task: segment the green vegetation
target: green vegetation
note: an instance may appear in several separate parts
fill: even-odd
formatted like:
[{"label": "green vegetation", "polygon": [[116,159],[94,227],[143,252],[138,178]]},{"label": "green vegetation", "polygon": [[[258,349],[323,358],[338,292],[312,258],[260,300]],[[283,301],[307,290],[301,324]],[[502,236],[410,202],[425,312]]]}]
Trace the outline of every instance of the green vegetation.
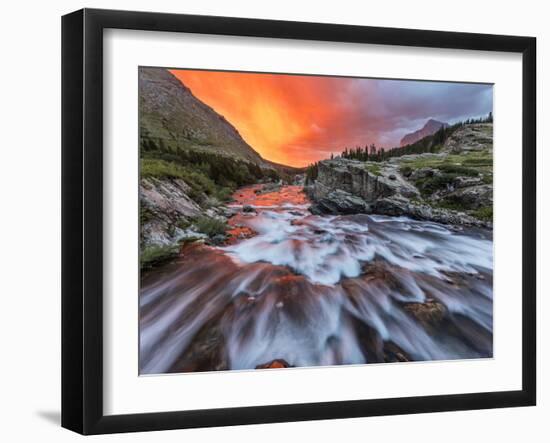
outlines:
[{"label": "green vegetation", "polygon": [[293,184],[294,178],[297,174],[304,174],[307,168],[301,167],[300,168],[288,166],[265,160],[264,161],[266,164],[273,167],[273,171],[276,172],[276,177],[272,174],[271,176],[273,180],[281,179],[284,183],[289,184]]},{"label": "green vegetation", "polygon": [[230,201],[235,189],[231,187],[218,187],[214,195],[218,201],[222,202],[226,202]]},{"label": "green vegetation", "polygon": [[318,176],[318,162],[317,162],[310,165],[306,168],[305,181],[306,185],[310,184],[316,180]]},{"label": "green vegetation", "polygon": [[482,180],[484,184],[493,184],[493,176],[492,172],[490,173],[486,173],[482,176]]},{"label": "green vegetation", "polygon": [[483,183],[488,184],[492,184],[492,153],[488,150],[467,152],[459,154],[450,154],[446,156],[435,156],[423,157],[412,159],[405,159],[401,161],[400,171],[407,178],[413,171],[423,168],[430,168],[440,170],[440,174],[415,180],[415,184],[424,196],[428,196],[438,190],[445,189],[456,177],[460,176],[477,177],[481,175]]},{"label": "green vegetation", "polygon": [[422,168],[431,168],[440,171],[440,173],[416,179],[414,182],[417,187],[424,197],[428,196],[439,190],[443,190],[450,186],[458,176],[477,177],[482,173],[484,181],[488,180],[492,180],[492,174],[486,176],[483,171],[479,168],[468,167],[462,166],[462,160],[470,154],[462,154],[460,155],[450,155],[446,157],[426,158],[418,159],[408,162],[403,162],[405,165],[401,167],[401,171],[407,168],[406,172]]},{"label": "green vegetation", "polygon": [[[481,175],[484,184],[492,184],[492,180],[493,158],[492,153],[489,149],[479,151],[473,151],[456,154],[425,156],[413,158],[407,158],[400,160],[400,173],[405,177],[409,177],[416,170],[423,168],[430,168],[439,170],[442,174],[437,177],[433,176],[416,180],[415,183],[425,196],[445,187],[453,181],[456,177],[461,176],[476,177]],[[310,183],[316,179],[318,175],[318,164],[316,163],[309,166],[306,171],[306,183]],[[375,175],[380,175],[380,165],[370,162],[369,156],[369,163],[366,163],[366,167],[369,172]]]},{"label": "green vegetation", "polygon": [[468,208],[465,208],[460,202],[456,201],[443,200],[439,200],[435,205],[436,206],[443,209],[447,209],[461,212],[465,212]]},{"label": "green vegetation", "polygon": [[163,246],[159,246],[155,245],[155,246],[142,247],[140,257],[140,266],[142,270],[150,268],[156,265],[174,258],[178,255],[179,248],[177,245]]},{"label": "green vegetation", "polygon": [[453,125],[453,126],[442,128],[434,134],[426,137],[410,145],[388,149],[383,148],[379,148],[374,144],[364,146],[366,147],[347,148],[342,152],[341,157],[363,161],[367,161],[380,162],[385,161],[392,157],[398,157],[409,154],[432,153],[436,153],[440,151],[445,141],[461,125]]},{"label": "green vegetation", "polygon": [[218,219],[205,216],[201,216],[194,220],[194,224],[199,232],[207,235],[212,238],[217,235],[223,235],[228,227],[226,223]]},{"label": "green vegetation", "polygon": [[219,201],[228,201],[235,190],[239,187],[255,183],[262,180],[279,180],[280,176],[276,169],[263,168],[254,163],[216,153],[187,150],[174,150],[167,147],[162,140],[158,141],[142,136],[141,143],[141,176],[145,178],[150,177],[176,179],[182,179],[192,188],[189,197],[201,205],[205,205],[205,196],[216,198]]},{"label": "green vegetation", "polygon": [[475,169],[465,167],[458,164],[447,164],[443,163],[437,168],[444,173],[452,174],[456,174],[458,176],[466,176],[475,177],[479,175],[479,172]]},{"label": "green vegetation", "polygon": [[[141,178],[167,179],[172,180],[181,179],[190,187],[186,194],[200,206],[204,209],[219,202],[229,201],[233,193],[238,187],[255,183],[262,180],[279,180],[279,175],[275,169],[263,168],[252,162],[237,158],[210,152],[178,150],[172,148],[161,140],[156,142],[149,138],[141,138]],[[167,226],[167,234],[172,238],[176,233],[177,228],[186,229],[193,225],[197,231],[205,234],[212,238],[220,234],[224,234],[227,228],[225,222],[205,216],[190,220],[182,219]],[[147,269],[172,258],[178,254],[178,246],[146,246],[142,243],[140,253],[141,269]],[[142,226],[154,219],[156,215],[141,204],[140,209],[140,222]],[[190,241],[193,239],[187,238],[183,241]]]},{"label": "green vegetation", "polygon": [[476,177],[480,175],[484,184],[492,184],[493,180],[492,169],[493,160],[492,153],[488,150],[466,152],[459,154],[450,154],[446,156],[437,156],[423,157],[412,159],[405,159],[401,161],[400,171],[406,178],[415,170],[423,168],[428,168],[437,169],[442,172],[442,177],[432,180],[432,176],[421,180],[416,185],[422,187],[426,181],[426,194],[431,189],[440,189],[445,186],[458,176],[463,176]]},{"label": "green vegetation", "polygon": [[477,218],[486,221],[492,221],[493,219],[493,206],[486,206],[478,209],[472,212],[472,215]]},{"label": "green vegetation", "polygon": [[462,176],[467,176],[476,177],[479,175],[477,171],[456,166],[441,166],[438,168],[441,172],[440,173],[416,179],[414,182],[416,186],[424,197],[427,197],[440,190],[444,190],[451,186],[456,178]]},{"label": "green vegetation", "polygon": [[458,176],[458,174],[450,173],[442,173],[444,174],[424,177],[419,179],[415,180],[415,184],[418,189],[424,197],[430,196],[435,192],[441,190],[447,189],[448,186],[452,184],[453,180]]},{"label": "green vegetation", "polygon": [[192,221],[185,218],[182,218],[177,221],[176,226],[181,229],[184,230],[188,229],[192,224]]},{"label": "green vegetation", "polygon": [[[190,220],[182,219],[177,223],[169,226],[169,232],[174,231],[178,228],[182,229],[186,229],[192,226],[199,232],[205,234],[210,238],[220,235],[224,235],[228,227],[225,221],[210,217],[204,216],[200,216]],[[140,248],[140,266],[142,270],[149,269],[177,257],[179,250],[179,245],[160,246],[158,245],[145,246],[142,244]],[[194,237],[186,236],[178,243],[182,244],[200,240],[200,236]],[[174,232],[169,233],[174,236]]]},{"label": "green vegetation", "polygon": [[445,198],[438,201],[435,205],[441,208],[452,210],[460,212],[465,212],[474,215],[474,210],[471,205],[462,200],[450,198]]},{"label": "green vegetation", "polygon": [[[442,128],[434,134],[408,146],[387,150],[379,149],[374,145],[344,150],[340,157],[365,162],[365,168],[369,173],[379,176],[384,166],[380,162],[386,161],[393,157],[392,164],[398,166],[400,174],[412,182],[420,192],[419,202],[411,199],[411,203],[429,205],[435,208],[447,209],[468,214],[481,220],[492,221],[492,206],[478,208],[481,202],[474,197],[458,192],[453,192],[457,186],[470,186],[493,183],[492,129],[490,125],[482,125],[473,130],[465,130],[464,141],[458,133],[449,145],[451,150],[456,143],[474,144],[479,143],[478,148],[459,150],[454,153],[448,151],[440,152],[446,141],[454,132],[465,125],[492,122],[492,114],[485,118],[459,123],[446,128]],[[318,178],[320,166],[316,163],[309,166],[306,172],[306,185]],[[401,157],[408,154],[423,154]],[[467,177],[472,178],[465,181]]]},{"label": "green vegetation", "polygon": [[189,197],[200,204],[204,203],[204,196],[218,197],[219,193],[226,195],[227,191],[223,188],[219,188],[211,179],[201,172],[175,163],[162,160],[152,159],[141,159],[141,177],[146,178],[157,178],[182,179],[191,189],[189,193]]},{"label": "green vegetation", "polygon": [[159,150],[149,151],[142,149],[141,168],[141,176],[145,178],[150,177],[176,179],[182,179],[191,187],[190,198],[202,205],[204,201],[204,196],[213,197],[220,201],[227,201],[238,187],[255,183],[263,179],[278,180],[279,176],[275,170],[262,168],[256,164],[217,154],[191,151],[183,151],[179,153],[172,153]]},{"label": "green vegetation", "polygon": [[368,172],[372,174],[372,175],[379,176],[381,175],[381,170],[379,165],[371,163],[367,163],[365,166]]},{"label": "green vegetation", "polygon": [[409,166],[401,166],[400,168],[400,172],[404,177],[408,177],[412,174],[413,170],[414,169]]},{"label": "green vegetation", "polygon": [[438,201],[435,203],[432,202],[433,205],[440,208],[466,213],[480,220],[492,222],[493,218],[493,206],[484,206],[476,209],[472,209],[472,207],[463,201],[455,200],[444,199]]},{"label": "green vegetation", "polygon": [[447,139],[458,129],[468,124],[489,123],[493,121],[492,113],[489,113],[487,117],[476,119],[470,119],[445,127],[441,127],[438,131],[433,134],[423,138],[414,143],[401,147],[396,147],[389,149],[377,148],[375,144],[367,145],[363,147],[345,148],[340,157],[364,161],[370,161],[381,162],[387,160],[392,157],[399,157],[410,154],[433,153],[439,152]]},{"label": "green vegetation", "polygon": [[161,160],[183,166],[192,166],[194,170],[198,170],[206,175],[218,185],[228,187],[237,186],[241,186],[254,183],[263,178],[268,178],[274,180],[279,180],[279,175],[275,169],[263,168],[254,163],[237,158],[212,152],[206,152],[198,150],[173,150],[166,147],[162,140],[158,141],[151,139],[142,137],[141,142],[141,160],[152,159]]},{"label": "green vegetation", "polygon": [[493,156],[490,150],[481,150],[479,151],[464,152],[459,154],[453,154],[433,156],[419,157],[412,159],[404,159],[400,160],[401,168],[408,167],[415,169],[419,169],[425,167],[441,169],[441,167],[447,168],[465,166],[463,167],[473,168],[479,172],[492,171],[493,160]]},{"label": "green vegetation", "polygon": [[465,166],[482,167],[486,166],[487,167],[491,167],[493,166],[493,162],[492,155],[487,154],[489,155],[477,156],[471,155],[464,159],[463,161],[463,165]]},{"label": "green vegetation", "polygon": [[140,226],[142,226],[154,218],[154,216],[152,212],[147,208],[142,205],[140,205],[140,215],[139,213],[140,221]]}]

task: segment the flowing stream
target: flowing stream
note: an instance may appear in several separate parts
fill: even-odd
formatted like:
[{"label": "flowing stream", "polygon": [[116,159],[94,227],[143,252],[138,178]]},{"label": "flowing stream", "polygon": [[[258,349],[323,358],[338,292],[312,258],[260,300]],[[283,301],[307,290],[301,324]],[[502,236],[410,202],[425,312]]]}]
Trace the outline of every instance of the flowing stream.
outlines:
[{"label": "flowing stream", "polygon": [[186,245],[177,260],[143,276],[140,294],[140,373],[145,374],[255,368],[273,361],[284,361],[285,366],[309,366],[492,357],[492,231],[460,228],[406,218],[369,215],[315,216],[308,212],[308,201],[301,186],[285,186],[273,192],[261,193],[261,184],[237,190],[230,206],[237,213],[230,219],[232,239],[225,246],[215,247],[197,243]]}]

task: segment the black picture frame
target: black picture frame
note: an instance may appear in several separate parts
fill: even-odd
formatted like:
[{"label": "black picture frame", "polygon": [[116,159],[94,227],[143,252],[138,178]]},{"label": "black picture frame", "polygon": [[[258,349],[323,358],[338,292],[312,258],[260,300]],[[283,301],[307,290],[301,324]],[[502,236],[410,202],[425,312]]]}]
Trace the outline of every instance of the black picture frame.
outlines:
[{"label": "black picture frame", "polygon": [[[309,420],[523,406],[536,404],[536,38],[525,37],[327,24],[157,13],[83,9],[64,16],[62,20],[62,426],[82,434],[94,434]],[[103,415],[103,278],[102,274],[103,258],[103,147],[103,31],[108,28],[307,40],[508,52],[522,54],[523,73],[522,162],[523,201],[522,300],[522,390],[493,392],[299,404],[291,404],[122,415]]]}]

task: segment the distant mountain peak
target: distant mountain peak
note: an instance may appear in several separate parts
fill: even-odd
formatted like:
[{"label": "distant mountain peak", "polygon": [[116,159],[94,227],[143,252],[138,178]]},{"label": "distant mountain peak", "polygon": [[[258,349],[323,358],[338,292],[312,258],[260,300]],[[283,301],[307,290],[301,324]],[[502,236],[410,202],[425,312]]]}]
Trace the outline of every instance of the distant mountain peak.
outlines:
[{"label": "distant mountain peak", "polygon": [[438,131],[442,127],[447,127],[450,125],[448,123],[439,121],[435,119],[429,118],[422,128],[406,135],[401,139],[400,144],[401,147],[414,143],[419,140],[423,138],[433,134]]}]

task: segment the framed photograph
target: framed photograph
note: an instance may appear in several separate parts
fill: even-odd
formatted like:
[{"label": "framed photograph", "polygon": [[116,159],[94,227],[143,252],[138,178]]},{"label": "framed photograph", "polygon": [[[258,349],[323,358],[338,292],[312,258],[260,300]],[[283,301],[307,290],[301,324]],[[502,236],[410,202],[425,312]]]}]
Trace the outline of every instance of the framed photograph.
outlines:
[{"label": "framed photograph", "polygon": [[92,434],[535,405],[536,399],[536,219],[535,215],[536,43],[535,38],[251,19],[83,9],[62,17],[62,170],[63,174],[62,247],[62,426],[83,434]]}]

